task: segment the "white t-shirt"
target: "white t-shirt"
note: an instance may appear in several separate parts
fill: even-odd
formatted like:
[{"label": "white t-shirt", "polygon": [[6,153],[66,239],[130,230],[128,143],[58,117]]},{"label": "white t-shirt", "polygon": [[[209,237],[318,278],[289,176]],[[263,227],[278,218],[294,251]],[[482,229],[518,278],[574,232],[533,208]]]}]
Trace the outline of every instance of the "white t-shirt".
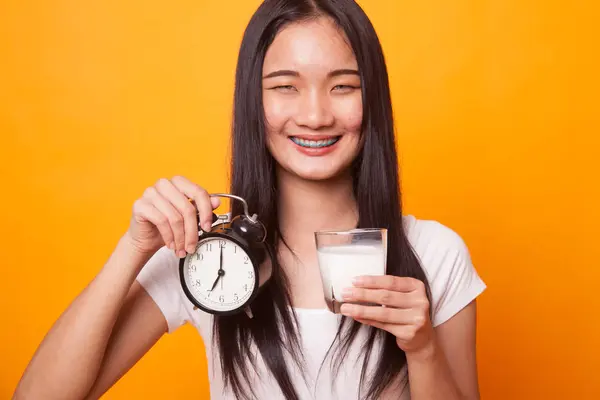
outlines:
[{"label": "white t-shirt", "polygon": [[[460,236],[450,229],[435,221],[419,220],[412,216],[405,216],[404,223],[408,238],[420,260],[430,284],[432,297],[433,325],[438,326],[452,317],[485,290],[486,286],[477,273],[473,265],[467,248]],[[287,363],[294,385],[302,400],[345,400],[357,398],[362,362],[356,362],[364,336],[359,335],[351,348],[343,368],[334,382],[331,376],[327,361],[318,376],[316,376],[325,355],[336,334],[340,317],[326,309],[296,309],[307,377],[303,376],[292,361]],[[203,338],[207,355],[211,400],[234,400],[232,391],[223,391],[224,386],[217,349],[213,347],[212,328],[212,315],[193,308],[193,304],[186,297],[181,287],[178,272],[179,259],[166,247],[158,251],[141,271],[137,279],[157,304],[164,315],[171,333],[187,322],[193,324]],[[255,375],[251,386],[259,399],[283,399],[282,393],[263,362],[258,352],[254,352],[257,356],[257,372],[260,376]],[[401,399],[410,399],[407,387]],[[378,355],[374,351],[372,357]]]}]

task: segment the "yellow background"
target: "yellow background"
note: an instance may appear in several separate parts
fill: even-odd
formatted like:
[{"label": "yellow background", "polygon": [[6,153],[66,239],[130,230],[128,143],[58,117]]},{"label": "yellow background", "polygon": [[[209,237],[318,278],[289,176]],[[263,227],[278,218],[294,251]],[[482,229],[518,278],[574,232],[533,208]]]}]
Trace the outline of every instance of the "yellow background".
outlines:
[{"label": "yellow background", "polygon": [[[478,347],[481,388],[484,399],[600,399],[598,329],[599,238],[598,117],[598,27],[592,2],[539,0],[437,1],[363,0],[362,4],[379,32],[388,61],[402,160],[404,193],[407,211],[420,217],[436,219],[458,231],[469,244],[474,262],[490,289],[480,299]],[[9,398],[34,349],[60,313],[98,271],[127,227],[132,201],[159,178],[182,173],[213,191],[227,190],[228,135],[235,63],[242,32],[258,1],[109,1],[105,2],[5,0],[0,4],[0,144],[2,253],[0,357],[0,398]],[[204,398],[207,394],[206,364],[201,341],[193,328],[186,327],[165,338],[104,397],[108,399]]]}]

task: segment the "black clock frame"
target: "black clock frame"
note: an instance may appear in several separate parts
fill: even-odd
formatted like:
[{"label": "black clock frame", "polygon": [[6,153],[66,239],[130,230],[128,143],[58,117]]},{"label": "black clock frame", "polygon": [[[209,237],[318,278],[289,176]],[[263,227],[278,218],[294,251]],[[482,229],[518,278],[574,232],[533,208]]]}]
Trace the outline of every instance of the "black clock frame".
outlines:
[{"label": "black clock frame", "polygon": [[207,308],[196,300],[186,283],[184,274],[185,262],[188,257],[192,257],[195,253],[187,255],[186,257],[180,259],[179,264],[179,269],[180,281],[183,291],[190,302],[199,309],[212,315],[221,316],[235,315],[245,311],[245,310],[252,302],[256,297],[260,291],[261,287],[259,287],[260,277],[260,263],[266,258],[257,254],[258,250],[266,252],[265,244],[253,245],[239,235],[227,226],[222,226],[230,224],[220,224],[216,231],[204,232],[199,236],[198,240],[201,241],[211,238],[219,238],[228,240],[233,242],[242,248],[248,255],[254,271],[254,277],[255,281],[254,288],[250,296],[243,305],[235,309],[227,311],[219,311]]}]

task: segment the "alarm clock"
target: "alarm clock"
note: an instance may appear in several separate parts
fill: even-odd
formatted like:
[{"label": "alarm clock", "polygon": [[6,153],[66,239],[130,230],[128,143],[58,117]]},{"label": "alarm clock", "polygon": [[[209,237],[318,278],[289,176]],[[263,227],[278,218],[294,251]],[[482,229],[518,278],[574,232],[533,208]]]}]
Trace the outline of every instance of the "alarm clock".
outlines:
[{"label": "alarm clock", "polygon": [[239,196],[223,193],[210,194],[211,197],[225,197],[239,201],[243,204],[244,213],[231,218],[230,214],[220,215],[213,214],[213,220],[210,231],[205,231],[198,227],[198,241],[195,251],[180,260],[179,271],[181,285],[186,296],[194,307],[210,314],[224,316],[245,312],[252,319],[250,304],[271,277],[272,270],[270,254],[265,243],[266,229],[255,214],[250,215],[246,201]]}]

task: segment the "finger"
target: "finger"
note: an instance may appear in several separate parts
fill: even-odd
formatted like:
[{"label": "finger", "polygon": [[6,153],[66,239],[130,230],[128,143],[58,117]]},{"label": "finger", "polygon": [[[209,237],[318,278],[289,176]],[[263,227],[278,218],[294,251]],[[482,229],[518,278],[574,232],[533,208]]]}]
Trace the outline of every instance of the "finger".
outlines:
[{"label": "finger", "polygon": [[360,276],[354,279],[353,285],[357,287],[376,289],[384,289],[399,292],[411,292],[419,290],[423,287],[423,282],[414,278],[406,277],[401,277],[390,275],[372,276],[374,275],[367,275],[363,276]]},{"label": "finger", "polygon": [[373,320],[363,319],[357,319],[357,321],[365,325],[367,325],[384,330],[390,333],[395,336],[397,341],[405,342],[411,340],[415,335],[415,328],[411,326],[407,325],[400,325],[388,324]]},{"label": "finger", "polygon": [[156,209],[166,217],[169,223],[171,232],[173,233],[173,242],[167,244],[169,248],[171,248],[176,252],[178,256],[182,256],[180,252],[185,250],[185,237],[183,229],[183,218],[179,211],[172,205],[170,201],[166,198],[154,187],[149,187],[144,194],[144,198],[148,199]]},{"label": "finger", "polygon": [[182,240],[180,249],[187,251],[189,253],[194,253],[198,238],[198,230],[196,214],[196,208],[190,203],[185,195],[170,181],[162,178],[156,185],[158,191],[177,211],[177,229],[181,231],[181,237],[177,237]]},{"label": "finger", "polygon": [[177,209],[173,206],[171,202],[160,193],[156,187],[150,187],[144,192],[144,197],[160,212],[165,216],[170,226],[171,231],[173,235],[173,243],[172,248],[179,257],[185,256],[181,253],[185,251],[185,236],[183,224],[183,217]]},{"label": "finger", "polygon": [[340,308],[341,314],[357,319],[373,320],[382,323],[397,324],[401,325],[406,324],[412,324],[415,319],[415,311],[411,309],[399,309],[390,307],[376,306],[369,306],[344,303]]},{"label": "finger", "polygon": [[171,181],[175,187],[181,191],[186,197],[193,199],[197,208],[199,215],[200,223],[203,230],[207,231],[211,230],[213,210],[211,199],[209,195],[205,189],[196,184],[191,182],[184,177],[176,176]]},{"label": "finger", "polygon": [[388,330],[390,326],[389,324],[386,324],[378,321],[366,319],[355,319],[356,321],[366,325],[368,325],[381,329]]},{"label": "finger", "polygon": [[410,308],[414,306],[414,303],[412,294],[405,292],[399,292],[383,289],[376,289],[354,288],[351,287],[343,289],[342,293],[343,301],[354,302],[372,303],[395,307],[396,308]]},{"label": "finger", "polygon": [[174,242],[174,238],[169,221],[166,216],[153,206],[153,204],[144,199],[139,199],[134,203],[133,210],[134,215],[137,215],[150,222],[157,228],[166,246],[171,246]]},{"label": "finger", "polygon": [[221,201],[219,197],[210,197],[210,199],[211,205],[213,210],[219,207],[221,203]]}]

